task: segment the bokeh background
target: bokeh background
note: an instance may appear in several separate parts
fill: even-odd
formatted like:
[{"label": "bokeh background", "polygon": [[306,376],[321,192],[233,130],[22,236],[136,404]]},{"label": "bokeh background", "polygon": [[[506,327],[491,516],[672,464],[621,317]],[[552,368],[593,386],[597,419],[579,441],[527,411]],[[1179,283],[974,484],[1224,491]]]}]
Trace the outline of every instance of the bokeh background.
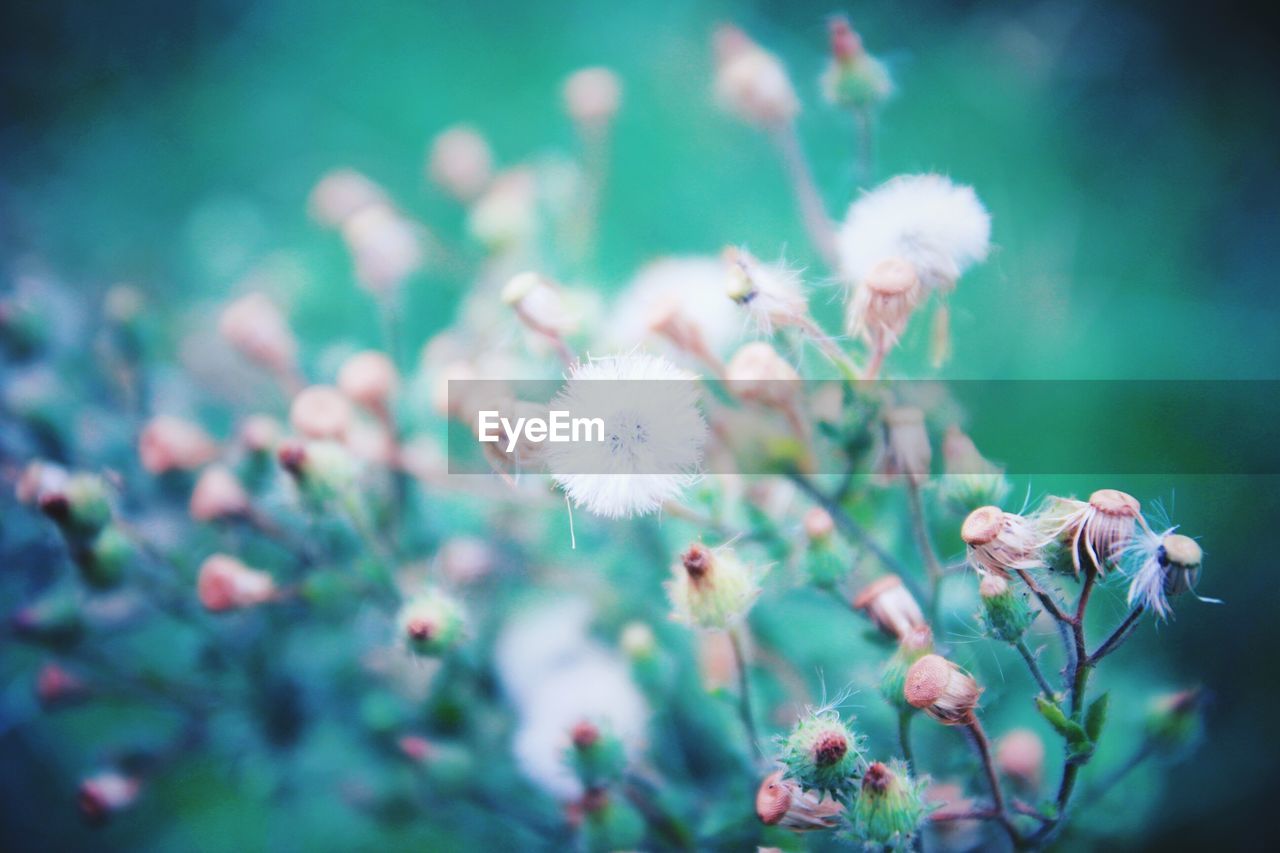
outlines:
[{"label": "bokeh background", "polygon": [[[760,254],[814,264],[768,141],[714,109],[708,37],[716,22],[732,19],[785,59],[807,105],[799,126],[830,209],[841,211],[855,192],[848,118],[819,105],[816,80],[825,60],[825,15],[847,11],[871,50],[889,61],[900,92],[884,111],[877,143],[877,174],[937,169],[975,187],[994,217],[994,258],[968,275],[954,298],[955,356],[943,375],[968,378],[1276,379],[1279,359],[1280,112],[1276,110],[1277,30],[1272,16],[1246,6],[1115,3],[810,3],[386,2],[370,3],[124,0],[7,5],[0,26],[0,257],[6,277],[33,268],[52,273],[88,305],[121,280],[143,288],[173,353],[236,281],[265,264],[293,283],[290,317],[312,353],[336,339],[371,345],[378,341],[378,313],[353,282],[341,242],[309,220],[304,200],[318,176],[337,165],[358,168],[388,188],[402,209],[464,243],[460,211],[423,181],[424,150],[433,133],[461,119],[484,129],[501,164],[575,145],[557,94],[564,75],[586,64],[610,65],[625,81],[593,280],[610,292],[652,256],[744,243]],[[1114,477],[1106,483],[1176,508],[1176,520],[1203,537],[1208,559],[1203,589],[1227,605],[1185,607],[1176,623],[1142,630],[1106,678],[1142,686],[1204,684],[1213,696],[1206,744],[1187,765],[1136,772],[1131,790],[1105,801],[1110,820],[1144,825],[1126,844],[1156,848],[1259,846],[1274,830],[1267,806],[1280,783],[1280,750],[1274,722],[1280,687],[1270,656],[1280,644],[1270,533],[1280,508],[1275,476]],[[180,791],[93,840],[107,847],[193,848],[193,838],[262,839],[285,849],[423,839],[297,803],[282,812],[199,764],[185,771]],[[86,843],[85,831],[66,819],[68,771],[103,721],[89,716],[61,721],[33,745],[0,733],[0,848]],[[463,283],[428,271],[406,288],[406,345],[414,349],[449,323]],[[1098,483],[1069,471],[1018,482],[1033,491],[1090,490]],[[1158,447],[1180,424],[1121,410]],[[21,667],[7,647],[0,668],[10,687]],[[834,298],[815,300],[827,321],[839,312]],[[58,377],[73,396],[77,378]],[[1062,431],[1080,427],[1064,412]]]}]

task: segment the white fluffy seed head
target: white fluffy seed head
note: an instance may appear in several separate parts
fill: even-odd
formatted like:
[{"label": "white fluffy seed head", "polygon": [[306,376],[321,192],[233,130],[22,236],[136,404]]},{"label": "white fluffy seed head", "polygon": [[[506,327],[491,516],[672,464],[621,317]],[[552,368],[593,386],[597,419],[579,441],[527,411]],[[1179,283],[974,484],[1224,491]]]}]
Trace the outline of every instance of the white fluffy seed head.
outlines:
[{"label": "white fluffy seed head", "polygon": [[990,217],[971,187],[955,184],[941,174],[901,175],[862,196],[850,206],[837,237],[841,273],[850,284],[856,285],[864,280],[876,264],[887,258],[901,258],[913,265],[925,291],[948,291],[968,267],[985,259],[989,251]]},{"label": "white fluffy seed head", "polygon": [[675,498],[696,478],[708,428],[700,410],[695,377],[659,357],[640,352],[586,361],[576,365],[550,408],[570,412],[574,418],[601,418],[604,423],[604,440],[549,443],[542,447],[547,468],[575,505],[597,515],[614,519],[657,512],[665,501]]}]

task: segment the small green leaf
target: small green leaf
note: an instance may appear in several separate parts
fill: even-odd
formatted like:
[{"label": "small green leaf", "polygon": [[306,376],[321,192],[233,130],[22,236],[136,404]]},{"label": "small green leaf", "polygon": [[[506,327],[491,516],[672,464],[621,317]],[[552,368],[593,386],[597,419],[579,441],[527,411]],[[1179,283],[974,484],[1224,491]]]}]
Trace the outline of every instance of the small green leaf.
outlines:
[{"label": "small green leaf", "polygon": [[1085,716],[1084,729],[1091,742],[1097,742],[1106,721],[1109,694],[1104,693],[1095,700],[1088,708]]},{"label": "small green leaf", "polygon": [[1092,744],[1084,728],[1074,721],[1067,718],[1063,711],[1058,705],[1038,696],[1036,700],[1037,707],[1041,714],[1055,730],[1058,734],[1068,741],[1073,751],[1090,748]]}]

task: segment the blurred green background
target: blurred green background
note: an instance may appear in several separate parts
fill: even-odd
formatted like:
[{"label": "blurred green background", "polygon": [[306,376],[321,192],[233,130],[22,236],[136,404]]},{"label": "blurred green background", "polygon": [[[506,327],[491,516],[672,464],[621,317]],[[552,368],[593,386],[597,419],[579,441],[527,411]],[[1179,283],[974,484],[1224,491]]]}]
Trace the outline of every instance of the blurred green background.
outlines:
[{"label": "blurred green background", "polygon": [[[964,278],[953,300],[956,355],[944,375],[977,378],[1275,379],[1280,361],[1280,306],[1274,278],[1280,261],[1280,124],[1276,108],[1276,27],[1246,7],[1118,3],[798,3],[400,2],[126,2],[9,5],[0,34],[0,252],[9,271],[37,262],[94,301],[117,280],[138,283],[177,336],[192,323],[191,308],[220,298],[251,268],[272,258],[299,276],[291,315],[307,348],[340,338],[375,344],[379,325],[372,303],[352,282],[342,245],[307,218],[305,197],[318,176],[335,165],[357,167],[388,188],[404,210],[461,240],[461,214],[422,179],[426,143],[437,130],[464,119],[486,132],[502,165],[575,144],[559,105],[559,82],[574,68],[598,63],[617,69],[626,85],[603,212],[598,286],[615,290],[639,264],[660,253],[715,251],[730,241],[815,266],[768,141],[713,108],[709,33],[717,21],[733,20],[786,60],[806,105],[799,126],[831,211],[842,211],[854,193],[851,122],[819,102],[816,79],[825,61],[825,15],[847,11],[871,50],[889,61],[900,91],[881,116],[877,174],[937,169],[975,187],[993,215],[993,259]],[[1143,846],[1226,848],[1273,832],[1265,808],[1280,781],[1280,750],[1272,721],[1280,687],[1268,654],[1280,643],[1280,610],[1265,531],[1280,510],[1275,477],[1119,477],[1105,483],[1064,475],[1019,483],[1037,493],[1114,486],[1176,506],[1175,520],[1205,538],[1205,593],[1226,599],[1226,607],[1185,605],[1177,623],[1142,633],[1123,653],[1129,667],[1103,676],[1179,686],[1201,680],[1214,695],[1207,745],[1167,783]],[[11,760],[3,765],[0,846],[13,847],[31,821],[58,820],[63,804],[42,802],[52,785]],[[449,323],[461,284],[427,274],[410,282],[408,343],[416,346]],[[187,817],[177,800],[109,843],[129,846]],[[1180,425],[1145,416],[1132,423],[1158,445]],[[268,815],[245,816],[227,801],[227,815],[249,838]],[[815,299],[827,321],[837,316],[833,299]]]}]

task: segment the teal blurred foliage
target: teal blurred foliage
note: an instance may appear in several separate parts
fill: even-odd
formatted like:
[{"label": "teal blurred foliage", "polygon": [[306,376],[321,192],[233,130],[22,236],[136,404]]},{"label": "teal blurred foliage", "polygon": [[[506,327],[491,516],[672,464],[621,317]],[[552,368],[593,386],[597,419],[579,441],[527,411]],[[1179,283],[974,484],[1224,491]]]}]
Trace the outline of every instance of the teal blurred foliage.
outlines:
[{"label": "teal blurred foliage", "polygon": [[[662,253],[713,252],[730,242],[809,266],[819,320],[838,326],[838,288],[819,272],[769,142],[714,108],[709,32],[731,19],[784,59],[806,105],[799,128],[830,211],[840,212],[855,194],[852,121],[820,103],[816,81],[826,59],[825,15],[847,11],[870,48],[890,64],[898,91],[883,111],[876,140],[877,176],[934,169],[974,186],[993,215],[993,258],[965,276],[952,301],[955,355],[941,375],[962,378],[1274,379],[1280,359],[1278,122],[1274,21],[1225,10],[1152,4],[737,3],[287,2],[59,3],[5,9],[0,44],[0,252],[8,278],[32,269],[53,275],[72,296],[51,313],[82,324],[116,281],[134,282],[147,297],[148,357],[166,365],[244,275],[266,269],[282,286],[307,364],[332,364],[339,349],[379,345],[377,307],[355,284],[342,242],[307,217],[306,194],[334,166],[354,166],[390,190],[396,204],[454,245],[468,245],[460,209],[423,180],[427,140],[457,120],[482,128],[502,165],[577,145],[558,98],[563,76],[584,64],[607,64],[624,79],[595,263],[581,277],[614,293],[642,263]],[[324,565],[311,606],[333,610],[312,635],[286,629],[296,602],[267,617],[240,616],[230,654],[269,672],[158,778],[128,817],[94,832],[71,821],[77,779],[134,742],[156,751],[183,733],[166,703],[113,699],[44,715],[28,696],[43,655],[6,637],[0,661],[0,847],[7,849],[336,849],[413,844],[443,849],[565,845],[559,810],[505,759],[513,721],[483,663],[495,637],[481,634],[459,666],[473,670],[421,705],[369,692],[369,676],[346,650],[360,608],[340,593],[323,596]],[[1276,476],[1121,476],[1102,481],[1069,473],[1014,479],[1014,499],[1118,487],[1166,508],[1206,549],[1202,590],[1227,604],[1180,603],[1177,622],[1146,624],[1094,679],[1094,695],[1110,691],[1110,723],[1084,779],[1102,778],[1132,752],[1152,695],[1198,683],[1211,698],[1205,742],[1186,764],[1146,763],[1073,826],[1064,847],[1230,847],[1274,833],[1264,811],[1280,779],[1274,712],[1280,695],[1267,655],[1280,639],[1264,526],[1280,512]],[[555,585],[581,586],[599,605],[596,635],[609,644],[632,618],[652,623],[663,658],[636,678],[700,697],[686,631],[667,625],[658,578],[698,528],[678,520],[579,525],[577,551],[567,549],[561,517],[485,520],[478,501],[461,501],[428,514],[412,535],[424,554],[457,531],[488,537],[511,564],[534,559]],[[750,624],[760,648],[783,659],[810,699],[858,684],[850,705],[875,754],[893,749],[895,719],[873,690],[890,649],[817,591],[784,580],[791,567],[779,566]],[[690,785],[661,796],[705,805],[697,832],[725,849],[794,842],[777,829],[761,833],[748,807],[758,780],[740,774],[741,740],[730,692],[654,708],[652,764]],[[127,682],[192,684],[228,665],[200,639],[217,621],[197,612],[108,640]],[[1016,654],[981,639],[975,615],[950,642],[986,685],[984,722],[993,733],[1025,725],[1057,744],[1033,705]],[[6,615],[67,568],[49,526],[6,496],[0,497]],[[433,269],[407,283],[402,353],[413,353],[450,322],[467,282]],[[85,341],[82,364],[46,379],[57,390],[48,419],[81,404],[94,415],[88,448],[121,446],[112,402],[86,378],[95,352]],[[932,776],[974,783],[971,756],[955,747],[956,732],[917,721],[915,753]],[[486,746],[436,763],[429,779],[399,756],[394,733],[421,728],[443,743]],[[164,499],[181,509],[188,484],[152,481],[129,459],[96,459],[146,484],[124,494],[131,509]],[[914,324],[894,365],[906,374],[925,372],[926,324]],[[1154,412],[1115,411],[1159,447],[1180,432]],[[501,573],[471,594],[499,614],[519,597]],[[1125,614],[1122,586],[1099,592],[1093,637]],[[227,540],[207,529],[177,549],[184,571]],[[784,708],[795,687],[760,667],[761,705]],[[935,512],[943,558],[962,555],[957,519]],[[976,614],[976,593],[958,582],[943,607]],[[279,560],[273,545],[243,536],[245,562]],[[201,402],[205,426],[226,435],[231,415]],[[359,547],[335,529],[331,553],[350,557]],[[1000,460],[998,424],[982,452]],[[1080,430],[1073,412],[1061,413],[1062,432]],[[790,717],[766,720],[769,731],[786,731]],[[56,428],[40,452],[60,449]],[[905,531],[894,549],[913,554]]]}]

